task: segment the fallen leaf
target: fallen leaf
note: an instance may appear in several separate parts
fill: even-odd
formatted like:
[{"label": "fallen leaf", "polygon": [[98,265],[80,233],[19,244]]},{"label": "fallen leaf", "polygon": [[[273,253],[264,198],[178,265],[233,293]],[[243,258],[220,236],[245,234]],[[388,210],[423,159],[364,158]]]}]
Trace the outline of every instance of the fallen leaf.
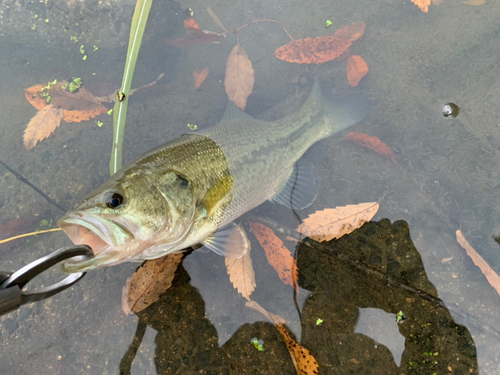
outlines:
[{"label": "fallen leaf", "polygon": [[344,140],[352,141],[372,150],[382,155],[386,156],[395,161],[395,157],[389,147],[377,137],[368,135],[364,133],[352,132],[347,134],[344,138]]},{"label": "fallen leaf", "polygon": [[271,313],[266,310],[259,304],[256,301],[250,300],[246,302],[246,306],[255,310],[266,316],[266,318],[274,324],[283,324],[286,322],[283,318],[278,315]]},{"label": "fallen leaf", "polygon": [[289,62],[303,64],[320,64],[334,59],[342,55],[351,45],[351,41],[333,36],[323,36],[312,39],[308,38],[295,40],[285,45],[278,48],[275,52],[275,56],[279,59]]},{"label": "fallen leaf", "polygon": [[[63,111],[63,119],[67,122],[79,122],[88,120],[107,111],[107,108],[102,105],[100,101],[96,98],[85,88],[81,87],[75,92],[61,89],[68,86],[68,82],[64,81],[60,81],[53,85],[48,89],[43,92],[51,97],[50,104],[55,108],[61,108]],[[34,107],[40,110],[48,105],[46,97],[42,98],[41,93],[42,85],[35,85],[25,90],[25,97]]]},{"label": "fallen leaf", "polygon": [[199,71],[194,71],[193,74],[195,90],[197,90],[205,80],[207,77],[209,73],[209,68],[204,68],[203,70]]},{"label": "fallen leaf", "polygon": [[298,232],[303,234],[316,241],[321,242],[328,241],[339,238],[350,233],[372,219],[378,210],[380,204],[376,202],[368,202],[355,205],[340,206],[336,208],[321,210],[309,215],[297,229]]},{"label": "fallen leaf", "polygon": [[285,342],[287,348],[291,356],[294,365],[296,369],[297,374],[302,375],[315,375],[319,373],[318,370],[319,365],[315,359],[311,354],[309,350],[302,346],[296,341],[292,338],[286,329],[282,324],[275,324],[278,330],[282,336]]},{"label": "fallen leaf", "polygon": [[278,315],[271,313],[266,310],[259,304],[253,300],[249,300],[246,304],[246,306],[259,312],[274,324],[282,336],[285,342],[285,344],[290,354],[298,375],[314,375],[318,374],[318,364],[314,357],[310,353],[310,351],[299,344],[292,338],[284,326],[285,320]]},{"label": "fallen leaf", "polygon": [[40,90],[45,86],[41,84],[37,84],[25,90],[25,96],[29,103],[34,106],[37,110],[41,110],[43,108],[47,106],[47,104],[46,99],[39,96]]},{"label": "fallen leaf", "polygon": [[255,279],[255,274],[253,269],[252,260],[250,256],[250,249],[245,255],[240,258],[235,258],[225,257],[225,262],[227,270],[230,280],[234,287],[242,296],[248,300],[250,300],[250,296],[253,292],[256,286]]},{"label": "fallen leaf", "polygon": [[348,83],[351,87],[357,86],[362,78],[368,73],[369,69],[367,64],[364,59],[360,56],[356,55],[352,55],[347,58],[347,65],[346,69],[347,73]]},{"label": "fallen leaf", "polygon": [[456,237],[459,244],[465,249],[467,254],[473,261],[476,266],[478,266],[487,279],[490,285],[500,294],[500,277],[490,266],[472,247],[465,238],[463,234],[460,229],[456,231]]},{"label": "fallen leaf", "polygon": [[163,41],[163,45],[172,45],[178,47],[183,47],[189,45],[197,45],[215,42],[220,36],[219,34],[210,32],[206,32],[202,30],[195,20],[191,17],[187,17],[184,21],[184,27],[186,31],[191,35],[186,38],[168,38]]},{"label": "fallen leaf", "polygon": [[431,3],[431,0],[411,0],[414,4],[418,6],[424,13],[428,13],[428,8]]},{"label": "fallen leaf", "polygon": [[470,0],[462,3],[468,5],[473,6],[479,6],[485,4],[486,0]]},{"label": "fallen leaf", "polygon": [[207,8],[207,11],[210,16],[217,25],[226,32],[227,32],[227,30],[223,25],[219,18],[218,17],[209,5]]},{"label": "fallen leaf", "polygon": [[63,114],[63,110],[60,108],[56,108],[51,104],[39,110],[35,116],[29,122],[23,136],[24,144],[26,150],[30,150],[40,141],[50,136],[60,124]]},{"label": "fallen leaf", "polygon": [[280,278],[286,285],[290,285],[294,287],[297,293],[299,293],[298,280],[298,268],[295,260],[290,251],[286,248],[281,240],[275,235],[273,230],[257,222],[249,221],[252,230],[261,245],[264,249],[268,260],[278,274]]},{"label": "fallen leaf", "polygon": [[226,92],[230,101],[233,101],[242,111],[246,107],[247,99],[253,89],[255,79],[254,78],[254,70],[246,52],[238,43],[231,51],[227,60],[226,67],[225,79],[224,83]]},{"label": "fallen leaf", "polygon": [[363,34],[365,30],[366,26],[365,22],[355,22],[342,28],[337,30],[333,35],[333,37],[336,37],[342,39],[348,40],[352,42],[358,40]]},{"label": "fallen leaf", "polygon": [[188,33],[193,34],[195,34],[202,30],[193,17],[187,17],[184,21],[184,27]]},{"label": "fallen leaf", "polygon": [[159,299],[161,295],[165,293],[170,287],[174,278],[176,270],[183,257],[183,253],[174,253],[160,258],[146,261],[127,281],[122,291],[122,308],[127,315],[131,312],[138,313]]}]

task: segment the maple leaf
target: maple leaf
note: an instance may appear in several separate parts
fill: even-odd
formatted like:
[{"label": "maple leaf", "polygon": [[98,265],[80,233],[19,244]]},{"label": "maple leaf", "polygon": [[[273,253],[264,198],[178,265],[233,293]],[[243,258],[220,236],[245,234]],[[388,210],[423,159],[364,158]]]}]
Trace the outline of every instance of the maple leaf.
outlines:
[{"label": "maple leaf", "polygon": [[230,101],[233,101],[242,111],[246,107],[247,99],[253,89],[255,79],[254,78],[254,70],[246,52],[238,43],[231,51],[227,60],[226,67],[225,79],[224,83],[226,92]]},{"label": "maple leaf", "polygon": [[242,296],[248,300],[250,300],[250,296],[253,292],[256,286],[255,279],[255,274],[253,269],[252,260],[250,256],[250,248],[247,253],[240,258],[235,258],[225,257],[225,262],[227,270],[230,280],[234,287]]},{"label": "maple leaf", "polygon": [[490,285],[500,294],[500,277],[482,257],[475,250],[468,242],[465,238],[463,234],[460,229],[456,231],[456,237],[459,244],[465,249],[467,254],[473,261],[476,266],[480,268],[481,271],[485,276]]},{"label": "maple leaf", "polygon": [[296,230],[314,240],[320,242],[329,241],[333,239],[338,238],[350,233],[372,219],[378,210],[380,204],[376,202],[368,202],[355,205],[350,205],[317,211],[304,220]]},{"label": "maple leaf", "polygon": [[174,253],[160,258],[146,261],[127,281],[122,291],[122,308],[127,315],[131,312],[137,313],[143,310],[150,305],[155,302],[171,287],[175,274],[177,268],[183,257],[183,253]]},{"label": "maple leaf", "polygon": [[344,140],[352,141],[372,150],[382,155],[386,156],[395,161],[395,157],[393,153],[388,146],[377,137],[368,135],[364,133],[352,132],[347,134],[344,138]]},{"label": "maple leaf", "polygon": [[431,3],[431,0],[411,0],[411,2],[418,6],[424,13],[428,13],[428,8]]},{"label": "maple leaf", "polygon": [[367,64],[364,59],[360,56],[356,55],[352,55],[347,58],[347,64],[346,68],[348,80],[348,84],[352,87],[357,86],[362,78],[368,73],[369,69]]},{"label": "maple leaf", "polygon": [[343,54],[351,45],[351,41],[333,36],[321,36],[313,39],[309,38],[295,40],[285,45],[278,48],[275,52],[275,56],[279,59],[289,62],[303,64],[320,64],[337,58]]},{"label": "maple leaf", "polygon": [[209,68],[204,68],[203,70],[199,71],[194,71],[193,74],[195,90],[197,90],[206,79],[209,73]]},{"label": "maple leaf", "polygon": [[366,26],[365,22],[353,22],[353,23],[342,28],[337,30],[333,35],[333,37],[336,37],[342,39],[348,40],[352,42],[358,40],[363,34],[365,30]]},{"label": "maple leaf", "polygon": [[61,120],[63,117],[63,110],[60,108],[56,108],[51,104],[39,110],[35,116],[29,122],[23,136],[24,144],[26,150],[30,150],[40,141],[50,136],[60,124]]},{"label": "maple leaf", "polygon": [[284,246],[283,242],[274,233],[274,231],[266,226],[256,222],[249,221],[252,230],[261,245],[264,249],[268,260],[278,274],[280,278],[286,285],[290,285],[294,287],[297,293],[299,293],[298,280],[298,268],[295,260],[290,251]]}]

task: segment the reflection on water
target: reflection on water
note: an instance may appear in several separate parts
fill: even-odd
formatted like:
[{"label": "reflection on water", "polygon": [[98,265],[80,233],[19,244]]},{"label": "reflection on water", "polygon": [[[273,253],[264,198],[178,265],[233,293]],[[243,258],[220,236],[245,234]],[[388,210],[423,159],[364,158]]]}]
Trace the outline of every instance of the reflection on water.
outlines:
[{"label": "reflection on water", "polygon": [[[366,21],[367,29],[350,53],[362,55],[371,70],[355,90],[347,85],[343,60],[320,65],[314,73],[326,88],[340,97],[359,90],[375,102],[369,118],[352,129],[382,139],[395,154],[397,163],[340,138],[325,140],[305,155],[318,171],[320,181],[317,201],[301,217],[324,208],[379,200],[387,192],[375,219],[350,235],[321,245],[305,239],[297,248],[300,295],[280,281],[254,237],[250,235],[257,287],[252,297],[269,311],[284,316],[290,334],[314,354],[322,374],[366,373],[409,374],[477,373],[499,374],[500,298],[456,241],[455,232],[460,226],[466,238],[496,272],[500,272],[497,240],[500,235],[499,176],[500,129],[498,125],[499,77],[498,23],[500,6],[491,0],[476,8],[448,0],[424,14],[409,2],[340,1],[335,3],[318,1],[294,2],[252,0],[249,5],[238,7],[219,1],[210,4],[228,28],[260,18],[278,18],[296,39],[330,34],[323,17],[331,20],[336,28],[355,21]],[[196,251],[186,258],[169,291],[156,303],[137,315],[123,315],[120,302],[122,287],[137,265],[126,264],[89,273],[79,284],[61,294],[0,318],[0,370],[1,374],[70,374],[164,373],[243,374],[247,373],[296,374],[288,352],[276,328],[258,313],[245,307],[245,301],[230,285],[221,257]],[[97,86],[116,87],[121,80],[130,13],[134,2],[54,2],[42,3],[3,2],[0,25],[2,53],[0,57],[0,159],[67,210],[107,179],[112,135],[111,119],[105,114],[99,117],[102,127],[91,121],[64,125],[28,153],[22,146],[23,130],[36,112],[23,98],[23,89],[58,78],[83,77],[85,87]],[[183,37],[183,8],[194,7],[199,25],[210,30],[211,20],[204,10],[207,4],[196,0],[190,4],[155,1],[133,86],[149,83],[165,72],[164,83],[130,99],[124,148],[125,162],[189,130],[186,123],[204,129],[220,120],[227,102],[223,84],[227,56],[237,41],[231,34],[218,45],[193,46],[188,48],[160,47],[164,38]],[[298,109],[308,95],[312,67],[278,61],[273,50],[289,41],[277,25],[259,24],[241,31],[239,40],[253,62],[256,80],[253,94],[248,98],[247,113],[272,121]],[[4,168],[0,166],[0,223],[14,221],[25,231],[40,228],[40,220],[56,220],[62,213]],[[54,233],[0,246],[0,269],[12,270],[70,243],[63,234]],[[249,214],[272,219],[279,228],[292,231],[298,225],[291,210],[266,203]],[[209,66],[210,75],[199,91],[193,91],[192,72]],[[85,46],[100,46],[85,62],[70,37],[77,34]],[[456,102],[461,108],[458,117],[443,117],[443,105]],[[255,337],[264,341],[264,352],[257,351],[249,341]],[[396,323],[400,311],[406,319]]]}]

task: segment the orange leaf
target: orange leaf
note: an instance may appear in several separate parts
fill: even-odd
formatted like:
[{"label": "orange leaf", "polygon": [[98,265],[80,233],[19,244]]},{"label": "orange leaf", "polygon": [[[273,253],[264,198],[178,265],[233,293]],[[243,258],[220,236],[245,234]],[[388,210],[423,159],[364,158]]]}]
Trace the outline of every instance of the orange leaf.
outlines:
[{"label": "orange leaf", "polygon": [[389,147],[377,137],[368,135],[363,133],[352,132],[347,134],[344,138],[344,140],[352,141],[370,149],[382,155],[386,156],[395,161],[395,157]]},{"label": "orange leaf", "polygon": [[271,313],[264,309],[261,305],[256,302],[252,300],[249,300],[246,304],[245,306],[253,309],[261,313],[262,314],[270,321],[274,324],[285,324],[285,319],[284,319],[278,315]]},{"label": "orange leaf", "polygon": [[500,277],[490,266],[472,247],[465,238],[460,230],[456,230],[456,237],[459,244],[465,249],[467,254],[473,261],[475,265],[479,267],[481,271],[485,276],[490,285],[500,294]]},{"label": "orange leaf", "polygon": [[250,296],[253,292],[256,286],[255,279],[255,275],[252,264],[252,260],[250,256],[250,249],[245,255],[240,258],[233,258],[225,257],[225,262],[227,270],[230,280],[234,287],[244,297],[248,300],[250,300]]},{"label": "orange leaf", "polygon": [[143,310],[150,305],[155,302],[171,287],[175,274],[177,268],[183,257],[183,253],[173,253],[161,258],[146,261],[127,281],[122,291],[122,308],[127,315],[131,312],[137,313]]},{"label": "orange leaf", "polygon": [[356,55],[352,55],[347,58],[347,67],[346,67],[349,86],[353,87],[357,86],[362,78],[368,73],[369,69],[367,64],[361,56]]},{"label": "orange leaf", "polygon": [[40,141],[50,136],[60,124],[63,114],[61,108],[54,108],[52,104],[50,104],[41,109],[30,121],[25,130],[23,138],[26,150],[30,150]]},{"label": "orange leaf", "polygon": [[350,233],[372,219],[378,210],[380,204],[376,202],[368,202],[355,205],[340,206],[336,208],[317,211],[304,220],[297,229],[298,232],[303,234],[318,242],[330,241],[335,238],[339,238]]},{"label": "orange leaf", "polygon": [[184,21],[184,27],[188,33],[192,34],[196,34],[198,32],[197,30],[201,31],[201,29],[193,17],[187,17]]},{"label": "orange leaf", "polygon": [[242,110],[246,107],[247,99],[253,89],[255,79],[254,78],[254,70],[245,50],[238,44],[231,51],[227,60],[225,78],[224,84],[229,100],[232,101]]},{"label": "orange leaf", "polygon": [[288,249],[284,245],[282,241],[275,235],[273,230],[259,223],[255,222],[249,221],[252,230],[259,242],[264,249],[268,260],[278,274],[280,278],[286,285],[290,285],[294,287],[297,293],[299,293],[298,282],[298,268],[295,260]]},{"label": "orange leaf", "polygon": [[303,375],[318,375],[318,364],[314,357],[311,354],[309,350],[302,346],[293,339],[288,332],[285,327],[281,324],[275,324],[278,330],[282,336],[285,342],[287,348],[291,356],[294,365],[298,374]]},{"label": "orange leaf", "polygon": [[431,0],[411,0],[414,4],[418,6],[424,13],[428,13],[428,8],[431,3]]},{"label": "orange leaf", "polygon": [[34,106],[37,110],[41,110],[43,108],[48,105],[47,104],[46,99],[43,98],[38,95],[40,91],[44,85],[38,84],[37,84],[25,90],[25,96],[29,103]]},{"label": "orange leaf", "polygon": [[199,71],[194,71],[193,74],[195,89],[196,90],[198,89],[205,80],[207,77],[209,73],[209,68],[204,68],[203,70]]},{"label": "orange leaf", "polygon": [[335,37],[336,36],[322,36],[314,39],[310,38],[295,40],[286,45],[278,48],[275,52],[275,56],[279,59],[289,62],[303,64],[320,64],[334,59],[342,55],[351,45],[351,41]]},{"label": "orange leaf", "polygon": [[333,35],[335,37],[342,39],[348,40],[352,42],[355,41],[360,38],[363,34],[365,30],[366,26],[365,22],[355,22],[342,28],[337,30]]}]

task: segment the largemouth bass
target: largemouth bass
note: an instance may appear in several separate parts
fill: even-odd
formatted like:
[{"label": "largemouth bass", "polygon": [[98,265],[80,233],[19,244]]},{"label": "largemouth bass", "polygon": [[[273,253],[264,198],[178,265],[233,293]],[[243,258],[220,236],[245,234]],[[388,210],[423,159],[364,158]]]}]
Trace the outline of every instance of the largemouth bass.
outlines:
[{"label": "largemouth bass", "polygon": [[130,261],[140,261],[157,258],[201,243],[222,256],[242,257],[250,245],[243,229],[232,222],[246,212],[268,200],[296,209],[302,209],[310,205],[316,196],[316,189],[312,188],[314,176],[313,169],[298,160],[315,143],[363,120],[370,111],[370,101],[362,95],[354,95],[332,103],[324,99],[317,80],[308,98],[300,110],[285,118],[271,122],[257,120],[241,111],[231,101],[219,125],[196,134],[183,135],[137,158],[122,168],[105,183],[59,220],[58,224],[75,244],[88,244],[96,254],[92,259],[67,261],[62,267],[68,272],[79,272]]}]

